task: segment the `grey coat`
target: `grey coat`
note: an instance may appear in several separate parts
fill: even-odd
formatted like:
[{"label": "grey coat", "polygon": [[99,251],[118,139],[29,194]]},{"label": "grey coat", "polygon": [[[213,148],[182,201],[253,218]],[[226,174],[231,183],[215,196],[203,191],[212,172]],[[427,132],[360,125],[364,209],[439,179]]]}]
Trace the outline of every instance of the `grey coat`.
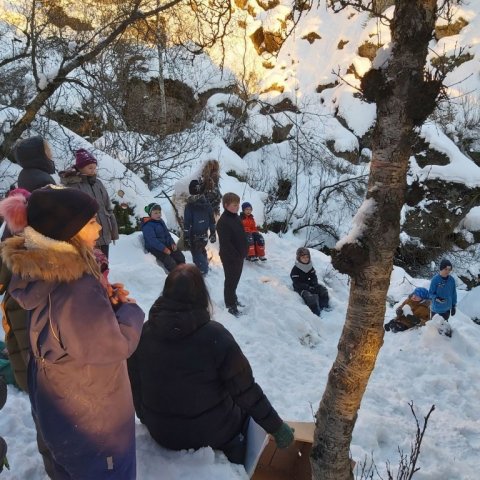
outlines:
[{"label": "grey coat", "polygon": [[64,186],[77,189],[95,198],[99,205],[97,216],[98,221],[102,227],[100,237],[97,242],[97,246],[108,245],[112,242],[110,241],[119,239],[118,227],[111,202],[107,192],[101,180],[94,176],[88,176],[81,174],[74,169],[70,169],[59,173],[61,182]]}]

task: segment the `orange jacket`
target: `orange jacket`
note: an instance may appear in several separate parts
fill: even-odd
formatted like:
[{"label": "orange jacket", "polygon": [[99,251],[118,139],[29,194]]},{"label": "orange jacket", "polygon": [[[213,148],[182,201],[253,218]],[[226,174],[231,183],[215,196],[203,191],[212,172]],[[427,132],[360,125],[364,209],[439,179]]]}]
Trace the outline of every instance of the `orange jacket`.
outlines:
[{"label": "orange jacket", "polygon": [[258,232],[258,229],[254,218],[253,215],[246,216],[243,212],[240,215],[240,216],[244,229],[246,233],[251,233]]}]

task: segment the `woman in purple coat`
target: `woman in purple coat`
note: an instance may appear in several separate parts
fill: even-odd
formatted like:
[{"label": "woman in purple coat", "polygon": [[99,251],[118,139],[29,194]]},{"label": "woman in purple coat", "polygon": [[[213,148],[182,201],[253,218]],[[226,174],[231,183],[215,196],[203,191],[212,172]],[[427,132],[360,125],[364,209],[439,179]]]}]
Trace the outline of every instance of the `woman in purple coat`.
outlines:
[{"label": "woman in purple coat", "polygon": [[[96,220],[97,202],[86,194],[77,190],[60,187],[46,187],[33,192],[23,213],[27,225],[22,236],[7,239],[1,255],[13,274],[9,289],[11,294],[25,310],[29,310],[29,334],[31,349],[28,376],[28,383],[33,415],[51,455],[51,463],[48,473],[51,478],[63,480],[71,479],[80,480],[95,479],[130,480],[136,478],[134,412],[126,361],[138,344],[144,318],[143,312],[122,288],[109,294],[100,281],[100,272],[93,254],[93,249],[101,229]],[[22,216],[17,212],[16,219]]]}]

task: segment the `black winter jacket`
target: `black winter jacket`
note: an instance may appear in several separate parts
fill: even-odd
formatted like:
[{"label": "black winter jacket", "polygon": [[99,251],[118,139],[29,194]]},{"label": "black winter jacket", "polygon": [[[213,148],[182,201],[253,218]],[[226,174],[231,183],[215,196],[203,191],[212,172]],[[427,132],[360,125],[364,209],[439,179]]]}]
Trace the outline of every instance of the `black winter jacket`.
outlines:
[{"label": "black winter jacket", "polygon": [[280,428],[282,421],[253,377],[249,363],[231,334],[219,323],[210,320],[209,313],[203,309],[193,309],[187,304],[177,302],[159,297],[149,312],[149,319],[144,325],[138,348],[128,361],[129,372],[137,416],[147,427],[151,435],[160,445],[174,450],[205,447],[221,448],[241,431],[245,419],[248,414],[269,433],[273,432]]},{"label": "black winter jacket", "polygon": [[248,252],[248,243],[240,217],[236,214],[232,213],[225,209],[217,223],[217,232],[219,237],[220,247],[219,251],[222,263],[236,263],[243,262]]},{"label": "black winter jacket", "polygon": [[196,237],[204,236],[207,237],[209,231],[210,235],[215,235],[215,220],[212,208],[206,199],[204,195],[193,195],[188,198],[184,213],[184,237],[188,239],[192,244]]},{"label": "black winter jacket", "polygon": [[309,287],[316,287],[319,285],[316,273],[313,267],[307,272],[305,272],[296,266],[294,266],[290,274],[293,283],[293,287],[296,292],[301,294],[303,290],[309,290]]}]

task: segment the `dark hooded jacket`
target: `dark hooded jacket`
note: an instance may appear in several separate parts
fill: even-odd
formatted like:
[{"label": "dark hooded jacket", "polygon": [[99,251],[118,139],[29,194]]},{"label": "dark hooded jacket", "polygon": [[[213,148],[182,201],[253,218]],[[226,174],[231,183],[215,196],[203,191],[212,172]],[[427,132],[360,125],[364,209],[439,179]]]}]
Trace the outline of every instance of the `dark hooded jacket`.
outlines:
[{"label": "dark hooded jacket", "polygon": [[231,334],[219,323],[210,320],[209,313],[204,309],[194,309],[189,305],[160,297],[151,308],[148,321],[144,325],[138,349],[128,361],[129,372],[137,415],[146,426],[154,439],[162,446],[176,450],[209,446],[220,449],[240,432],[248,414],[268,432],[274,432],[281,426],[282,421],[254,379],[249,363]]},{"label": "dark hooded jacket", "polygon": [[46,444],[57,462],[68,472],[68,476],[58,476],[63,479],[130,480],[135,478],[135,436],[134,411],[126,364],[126,360],[137,347],[145,313],[135,304],[123,304],[114,312],[106,292],[98,280],[90,274],[86,265],[72,245],[43,238],[27,226],[24,238],[16,237],[6,240],[1,256],[13,274],[9,288],[11,294],[25,310],[29,310],[29,335],[32,352],[29,364],[28,384],[32,411],[37,420]]},{"label": "dark hooded jacket", "polygon": [[15,160],[22,168],[17,181],[19,188],[23,188],[31,192],[47,185],[56,183],[51,174],[55,173],[55,165],[53,161],[46,156],[44,144],[44,139],[38,135],[24,140],[18,143],[14,150]]},{"label": "dark hooded jacket", "polygon": [[188,198],[184,214],[184,237],[188,239],[192,244],[195,238],[202,237],[207,238],[209,231],[211,235],[215,235],[215,220],[212,208],[206,199],[204,195],[193,195]]},{"label": "dark hooded jacket", "polygon": [[309,291],[311,287],[316,287],[319,285],[317,276],[315,270],[313,266],[306,272],[295,265],[292,269],[290,275],[293,285],[295,291],[300,294],[305,290]]},{"label": "dark hooded jacket", "polygon": [[102,227],[99,240],[97,242],[97,246],[109,245],[112,241],[119,238],[117,223],[109,196],[101,180],[94,176],[88,176],[80,173],[74,168],[59,173],[61,183],[67,187],[74,188],[83,192],[94,198],[97,202],[99,206],[97,217],[99,223]]}]

